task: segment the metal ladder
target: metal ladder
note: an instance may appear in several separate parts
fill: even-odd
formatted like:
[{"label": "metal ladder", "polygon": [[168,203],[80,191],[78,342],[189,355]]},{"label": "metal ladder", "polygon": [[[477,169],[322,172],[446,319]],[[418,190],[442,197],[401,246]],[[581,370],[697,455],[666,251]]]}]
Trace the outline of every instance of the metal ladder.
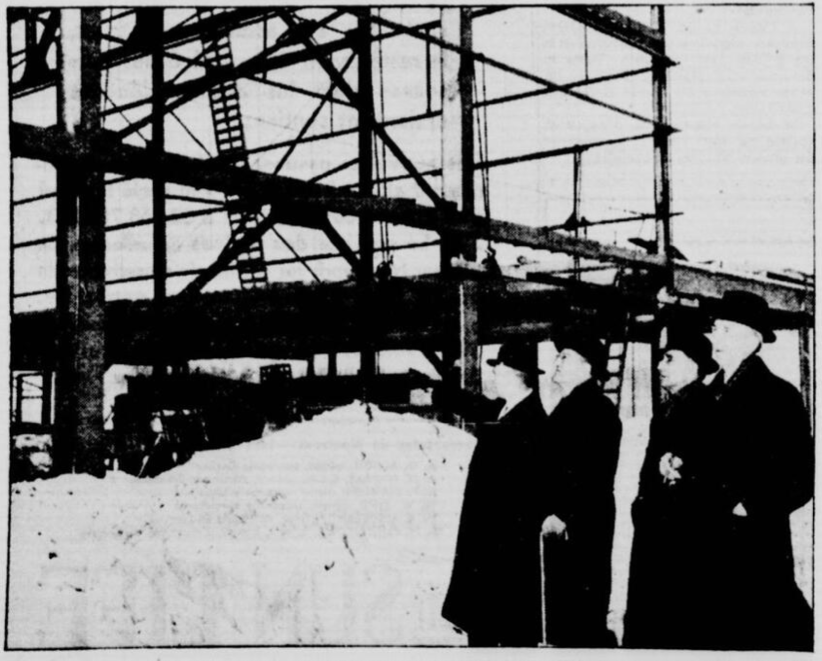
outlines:
[{"label": "metal ladder", "polygon": [[[211,86],[208,92],[218,154],[223,161],[238,168],[250,168],[246,147],[236,77],[228,77]],[[236,264],[242,289],[257,289],[266,287],[268,283],[267,272],[261,240],[257,240],[237,257]],[[229,31],[217,31],[202,36],[203,57],[209,73],[221,75],[234,69]],[[248,231],[256,227],[259,222],[259,210],[247,208],[238,195],[226,194],[225,198],[230,224],[232,240],[239,239]],[[202,22],[223,11],[217,8],[196,9],[198,21]]]},{"label": "metal ladder", "polygon": [[630,312],[626,316],[626,323],[623,333],[619,336],[610,338],[608,345],[608,357],[603,387],[604,394],[611,399],[619,412],[621,406],[622,388],[627,360],[629,337],[628,333],[630,320]]},{"label": "metal ladder", "polygon": [[[633,322],[633,314],[630,309],[625,309],[622,313],[619,320],[615,319],[611,327],[609,335],[606,339],[608,354],[603,386],[603,393],[610,398],[620,413],[625,370],[627,362],[628,348]],[[625,269],[621,266],[617,271],[613,283],[616,288],[621,287],[626,275]]]}]

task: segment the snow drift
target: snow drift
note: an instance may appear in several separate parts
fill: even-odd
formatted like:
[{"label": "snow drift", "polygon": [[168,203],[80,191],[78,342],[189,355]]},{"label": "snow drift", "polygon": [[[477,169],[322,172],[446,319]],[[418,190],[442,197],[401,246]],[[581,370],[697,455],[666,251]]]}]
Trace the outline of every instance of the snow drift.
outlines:
[{"label": "snow drift", "polygon": [[227,449],[199,453],[187,464],[151,480],[111,472],[104,480],[74,474],[12,486],[8,643],[10,648],[215,645],[460,645],[465,641],[439,614],[450,576],[464,484],[475,439],[457,429],[416,417],[373,410],[373,421],[363,405],[355,403],[255,441]]}]

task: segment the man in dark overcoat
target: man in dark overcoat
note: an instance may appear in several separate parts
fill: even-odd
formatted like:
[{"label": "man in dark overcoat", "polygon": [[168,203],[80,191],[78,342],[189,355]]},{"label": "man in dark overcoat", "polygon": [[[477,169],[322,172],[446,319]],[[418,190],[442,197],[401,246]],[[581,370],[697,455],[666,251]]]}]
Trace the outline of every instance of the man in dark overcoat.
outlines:
[{"label": "man in dark overcoat", "polygon": [[763,343],[775,341],[766,300],[749,292],[726,292],[714,315],[715,320],[708,336],[721,370],[710,386],[715,397],[716,469],[721,472],[724,491],[722,513],[725,518],[724,536],[716,540],[717,561],[724,565],[725,581],[713,596],[720,600],[725,616],[722,636],[715,642],[718,649],[783,650],[811,650],[813,639],[813,613],[795,582],[789,514],[809,501],[813,494],[814,448],[801,395],[794,387],[771,372],[757,354]]},{"label": "man in dark overcoat", "polygon": [[623,643],[625,647],[681,649],[704,649],[712,646],[723,626],[723,614],[717,608],[713,593],[723,582],[722,569],[715,557],[717,539],[723,522],[719,504],[722,500],[722,481],[714,469],[713,412],[714,398],[703,383],[703,378],[716,372],[718,365],[713,359],[711,343],[697,328],[669,328],[666,346],[658,365],[660,384],[669,395],[651,421],[649,442],[641,471],[638,493],[632,508],[634,529]]},{"label": "man in dark overcoat", "polygon": [[535,347],[519,341],[502,344],[496,359],[487,361],[493,366],[495,385],[500,398],[496,400],[453,393],[452,407],[463,415],[480,423],[477,428],[477,444],[468,470],[451,582],[442,610],[442,616],[467,633],[469,646],[536,646],[540,641],[539,533],[544,514],[542,488],[545,477],[539,466],[539,445],[545,442],[547,418],[536,387],[538,375]]},{"label": "man in dark overcoat", "polygon": [[622,427],[616,407],[603,393],[597,380],[606,370],[607,350],[600,340],[585,332],[564,333],[554,341],[559,352],[552,379],[562,392],[562,398],[550,415],[548,436],[541,448],[541,466],[546,475],[545,494],[547,516],[541,529],[545,535],[545,582],[547,643],[561,647],[609,647],[615,644],[613,634],[606,628],[611,588],[611,557],[615,518],[614,479],[618,461]]}]

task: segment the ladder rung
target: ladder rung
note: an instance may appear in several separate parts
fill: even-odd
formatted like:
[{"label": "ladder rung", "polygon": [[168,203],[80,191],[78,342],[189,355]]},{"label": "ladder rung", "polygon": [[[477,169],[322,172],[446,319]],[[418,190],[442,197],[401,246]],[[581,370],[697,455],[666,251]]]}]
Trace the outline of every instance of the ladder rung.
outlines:
[{"label": "ladder rung", "polygon": [[219,130],[219,133],[214,133],[219,137],[222,142],[235,142],[239,140],[243,137],[241,129],[232,129],[224,128]]},{"label": "ladder rung", "polygon": [[241,120],[241,114],[237,107],[225,107],[217,109],[216,113],[219,113],[219,118],[218,118],[221,123],[228,123],[234,120]]},{"label": "ladder rung", "polygon": [[[239,92],[236,79],[228,77],[234,66],[230,35],[225,32],[203,42],[203,58],[212,69],[225,71],[225,79],[214,84],[208,92],[217,149],[220,156],[229,156],[228,162],[243,169],[249,167],[244,135]],[[242,288],[253,288],[266,287],[268,272],[264,262],[262,243],[258,238],[232,261],[237,270]],[[240,207],[240,198],[236,195],[225,195],[232,241],[242,240],[252,230],[258,226],[257,212]],[[199,19],[216,15],[215,9],[197,10]]]}]

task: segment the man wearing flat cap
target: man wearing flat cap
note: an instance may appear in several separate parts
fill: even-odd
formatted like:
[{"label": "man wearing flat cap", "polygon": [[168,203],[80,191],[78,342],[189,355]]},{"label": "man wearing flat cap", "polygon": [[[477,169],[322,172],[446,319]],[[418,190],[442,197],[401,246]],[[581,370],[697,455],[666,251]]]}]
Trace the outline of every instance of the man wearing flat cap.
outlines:
[{"label": "man wearing flat cap", "polygon": [[789,515],[809,501],[813,494],[814,450],[806,412],[799,392],[790,384],[771,373],[757,353],[763,344],[775,341],[766,300],[749,292],[729,291],[713,309],[714,322],[708,336],[713,346],[713,356],[722,368],[710,386],[716,400],[714,419],[716,446],[716,470],[720,471],[724,488],[722,501],[718,504],[725,522],[725,538],[717,541],[717,553],[727,562],[720,603],[726,614],[722,636],[716,640],[717,649],[784,650],[811,650],[813,639],[813,619],[811,610],[795,582]]},{"label": "man wearing flat cap", "polygon": [[554,340],[558,354],[552,379],[561,391],[562,398],[549,417],[547,438],[542,447],[542,465],[548,476],[546,487],[546,507],[548,516],[543,520],[542,531],[545,536],[546,622],[547,642],[558,647],[611,647],[616,643],[607,626],[611,581],[611,555],[615,520],[614,479],[617,466],[622,428],[616,407],[603,393],[598,382],[605,374],[607,366],[607,349],[598,338],[577,329],[563,334]]},{"label": "man wearing flat cap", "polygon": [[451,582],[443,607],[443,616],[467,634],[469,646],[535,646],[541,641],[540,608],[539,530],[545,514],[540,490],[546,478],[539,464],[539,445],[545,442],[547,418],[536,387],[539,371],[535,346],[516,340],[502,344],[496,358],[487,361],[493,368],[498,399],[494,400],[462,393],[456,407],[459,413],[480,423],[477,428],[477,444],[468,470]]},{"label": "man wearing flat cap", "polygon": [[722,483],[714,468],[714,445],[712,434],[714,398],[703,383],[705,377],[718,371],[710,341],[695,328],[668,327],[666,345],[658,366],[661,386],[669,395],[651,422],[649,442],[641,471],[638,494],[632,508],[634,529],[623,643],[625,647],[676,649],[709,649],[723,625],[724,615],[716,609],[713,594],[721,582],[725,567],[716,561],[715,548],[723,523],[717,503],[721,500]]}]

